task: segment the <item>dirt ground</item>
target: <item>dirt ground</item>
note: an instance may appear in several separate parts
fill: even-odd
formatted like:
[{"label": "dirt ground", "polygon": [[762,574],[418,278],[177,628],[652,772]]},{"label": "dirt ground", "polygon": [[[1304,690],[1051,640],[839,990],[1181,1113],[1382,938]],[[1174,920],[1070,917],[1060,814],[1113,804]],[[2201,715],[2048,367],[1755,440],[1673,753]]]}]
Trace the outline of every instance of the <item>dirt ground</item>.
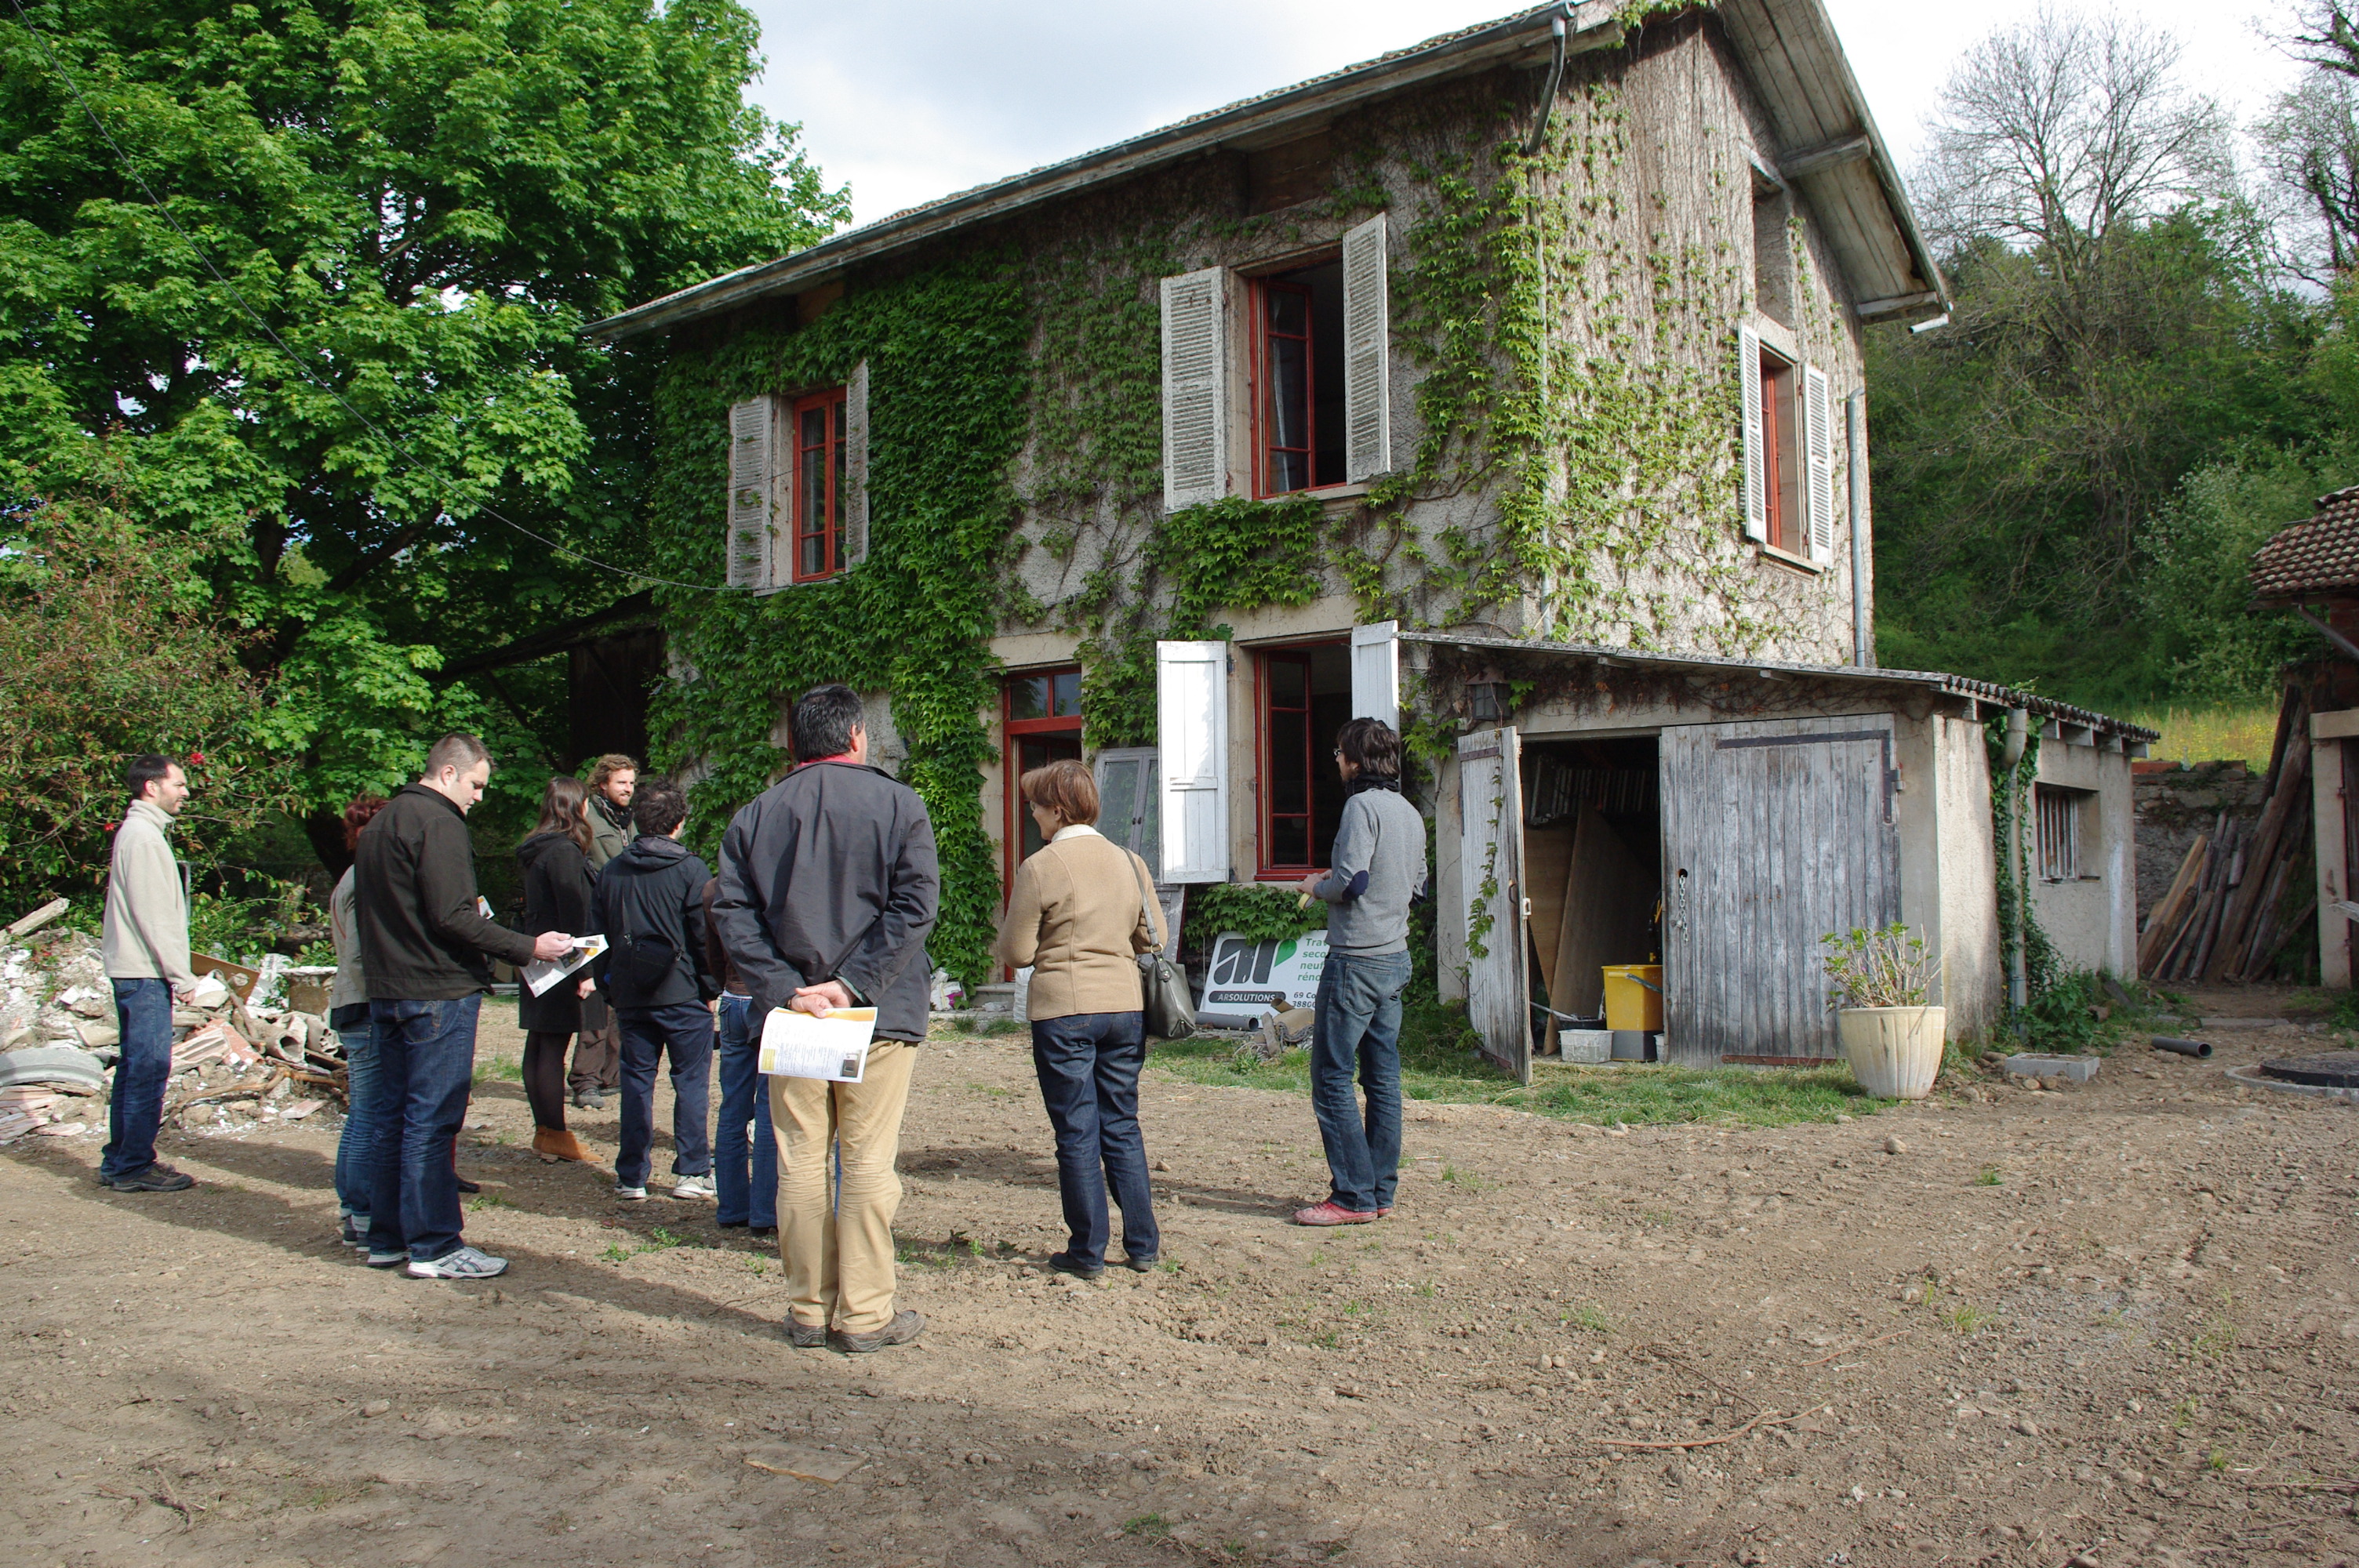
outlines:
[{"label": "dirt ground", "polygon": [[[98,1138],[25,1140],[0,1158],[5,1501],[16,1563],[1047,1564],[1332,1561],[1349,1564],[2316,1564],[2359,1560],[2353,1488],[2359,1339],[2351,1107],[2234,1088],[2223,1066],[2331,1043],[2291,1027],[2222,1030],[2212,1063],[2125,1052],[2087,1089],[1949,1099],[1838,1125],[1603,1130],[1487,1107],[1412,1106],[1400,1211],[1377,1227],[1310,1233],[1282,1222],[1291,1205],[1323,1195],[1323,1168],[1307,1100],[1148,1076],[1144,1111],[1171,1269],[1082,1286],[1036,1270],[1060,1239],[1046,1123],[1017,1041],[929,1044],[905,1129],[904,1300],[931,1319],[922,1346],[857,1359],[786,1346],[776,1257],[694,1203],[616,1204],[605,1173],[538,1162],[518,1085],[484,1082],[462,1165],[483,1183],[469,1238],[514,1260],[504,1280],[462,1286],[369,1271],[332,1238],[332,1124],[168,1135],[164,1152],[201,1183],[182,1195],[113,1195],[93,1183]],[[513,1017],[486,1010],[485,1048],[514,1052]],[[611,1155],[613,1112],[576,1124]]]}]

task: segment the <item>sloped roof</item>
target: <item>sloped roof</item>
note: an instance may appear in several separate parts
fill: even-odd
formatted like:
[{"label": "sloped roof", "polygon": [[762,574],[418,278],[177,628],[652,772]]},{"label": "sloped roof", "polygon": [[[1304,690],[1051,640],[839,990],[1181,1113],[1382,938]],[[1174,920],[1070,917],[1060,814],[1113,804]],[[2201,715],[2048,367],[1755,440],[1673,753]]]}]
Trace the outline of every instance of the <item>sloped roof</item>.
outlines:
[{"label": "sloped roof", "polygon": [[[801,251],[724,274],[590,325],[588,335],[615,340],[673,328],[828,280],[844,268],[974,224],[1215,149],[1267,146],[1310,130],[1342,109],[1426,83],[1506,64],[1546,63],[1552,20],[1565,16],[1572,50],[1620,45],[1622,0],[1559,0],[1196,115],[1112,146],[937,200],[831,237]],[[1917,225],[1908,195],[1841,49],[1822,0],[1720,0],[1716,6],[1734,49],[1767,111],[1779,146],[1762,151],[1771,169],[1782,158],[1830,236],[1865,319],[1890,319],[1946,308],[1946,287]]]},{"label": "sloped roof", "polygon": [[2264,602],[2296,603],[2329,598],[2359,597],[2359,485],[2319,497],[2317,514],[2310,520],[2283,528],[2255,553],[2249,577],[2256,599]]}]

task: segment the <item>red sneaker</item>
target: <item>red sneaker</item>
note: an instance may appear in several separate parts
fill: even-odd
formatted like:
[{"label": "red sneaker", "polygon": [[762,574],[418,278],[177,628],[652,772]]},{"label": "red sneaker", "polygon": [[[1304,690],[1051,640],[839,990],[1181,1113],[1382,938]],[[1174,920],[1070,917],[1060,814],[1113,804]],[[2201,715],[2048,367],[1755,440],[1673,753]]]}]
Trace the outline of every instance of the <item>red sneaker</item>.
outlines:
[{"label": "red sneaker", "polygon": [[1375,1211],[1353,1211],[1343,1208],[1332,1201],[1329,1200],[1294,1212],[1292,1218],[1296,1224],[1310,1227],[1329,1227],[1369,1223],[1379,1217]]}]

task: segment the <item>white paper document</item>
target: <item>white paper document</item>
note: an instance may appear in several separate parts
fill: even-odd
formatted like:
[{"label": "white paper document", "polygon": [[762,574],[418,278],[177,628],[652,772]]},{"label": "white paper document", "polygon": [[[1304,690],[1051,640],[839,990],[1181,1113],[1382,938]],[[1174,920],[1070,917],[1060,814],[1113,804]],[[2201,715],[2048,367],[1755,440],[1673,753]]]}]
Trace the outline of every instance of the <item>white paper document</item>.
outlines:
[{"label": "white paper document", "polygon": [[823,1018],[783,1008],[774,1009],[766,1019],[757,1066],[761,1075],[793,1076],[853,1083],[861,1082],[876,1018],[876,1008],[833,1009]]},{"label": "white paper document", "polygon": [[544,995],[560,980],[574,973],[608,948],[608,939],[604,935],[592,934],[571,938],[575,946],[562,959],[549,961],[535,960],[525,966],[522,972],[524,981],[533,997]]}]

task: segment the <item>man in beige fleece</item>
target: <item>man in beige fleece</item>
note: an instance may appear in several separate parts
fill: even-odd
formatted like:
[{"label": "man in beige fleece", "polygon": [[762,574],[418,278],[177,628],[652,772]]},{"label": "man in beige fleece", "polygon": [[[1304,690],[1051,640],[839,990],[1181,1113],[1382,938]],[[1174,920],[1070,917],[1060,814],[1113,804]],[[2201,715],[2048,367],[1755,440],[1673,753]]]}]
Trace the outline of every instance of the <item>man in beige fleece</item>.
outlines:
[{"label": "man in beige fleece", "polygon": [[125,775],[131,798],[114,840],[103,922],[103,959],[118,1011],[120,1048],[109,1112],[110,1140],[102,1152],[99,1180],[113,1190],[136,1193],[175,1192],[193,1185],[192,1178],[156,1159],[155,1147],[171,1065],[173,999],[193,993],[185,889],[166,834],[190,795],[184,769],[173,759],[149,753],[131,760]]}]

